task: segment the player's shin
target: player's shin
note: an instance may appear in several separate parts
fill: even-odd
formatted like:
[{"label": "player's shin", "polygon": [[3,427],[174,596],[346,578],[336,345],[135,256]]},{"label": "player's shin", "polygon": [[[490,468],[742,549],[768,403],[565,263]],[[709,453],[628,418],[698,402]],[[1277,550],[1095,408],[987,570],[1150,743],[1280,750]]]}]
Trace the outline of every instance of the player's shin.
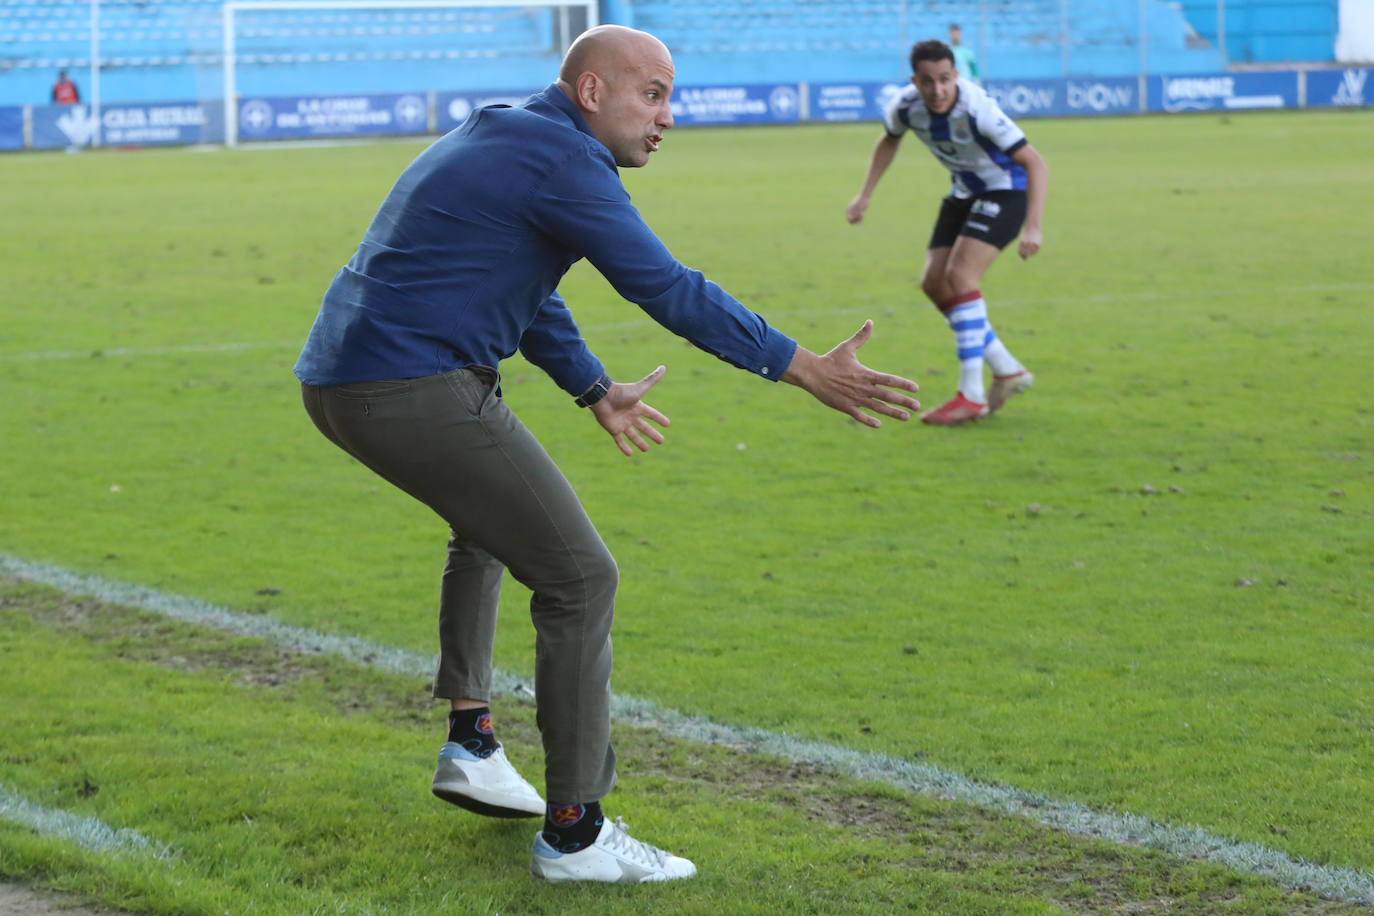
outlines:
[{"label": "player's shin", "polygon": [[983,374],[985,350],[985,339],[988,331],[986,305],[979,292],[975,290],[948,301],[942,309],[955,336],[957,353],[960,363],[960,375],[959,390],[968,400],[981,404],[986,402]]}]

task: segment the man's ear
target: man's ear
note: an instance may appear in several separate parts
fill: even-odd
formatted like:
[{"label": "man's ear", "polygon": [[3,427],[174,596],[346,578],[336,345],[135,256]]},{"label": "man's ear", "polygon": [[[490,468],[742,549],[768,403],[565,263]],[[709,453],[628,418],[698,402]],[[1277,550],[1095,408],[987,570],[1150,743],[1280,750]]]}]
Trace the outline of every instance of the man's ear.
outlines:
[{"label": "man's ear", "polygon": [[604,83],[595,72],[585,71],[578,76],[575,86],[578,104],[586,111],[593,112],[598,111],[600,101],[604,92]]}]

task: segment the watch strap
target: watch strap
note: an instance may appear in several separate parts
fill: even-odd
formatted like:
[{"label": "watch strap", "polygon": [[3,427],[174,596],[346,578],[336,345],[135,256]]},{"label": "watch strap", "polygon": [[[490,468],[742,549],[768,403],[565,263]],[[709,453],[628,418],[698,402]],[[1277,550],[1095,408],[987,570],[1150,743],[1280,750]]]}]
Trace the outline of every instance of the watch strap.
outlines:
[{"label": "watch strap", "polygon": [[608,374],[603,373],[601,377],[589,388],[574,400],[578,407],[590,407],[605,397],[613,383]]}]

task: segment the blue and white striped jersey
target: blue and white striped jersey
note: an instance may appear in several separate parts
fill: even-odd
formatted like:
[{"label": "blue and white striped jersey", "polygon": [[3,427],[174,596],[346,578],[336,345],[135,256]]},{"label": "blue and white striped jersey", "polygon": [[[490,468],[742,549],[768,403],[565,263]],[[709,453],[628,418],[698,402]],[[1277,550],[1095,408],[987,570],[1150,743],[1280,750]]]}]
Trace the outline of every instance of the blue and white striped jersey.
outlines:
[{"label": "blue and white striped jersey", "polygon": [[1026,190],[1026,171],[1009,156],[1027,142],[1023,131],[1001,109],[995,100],[980,86],[960,77],[958,81],[958,97],[950,111],[943,115],[932,115],[926,107],[916,86],[910,83],[893,98],[886,111],[885,128],[890,135],[898,138],[909,129],[927,146],[935,157],[952,173],[952,196],[963,200],[993,190]]}]

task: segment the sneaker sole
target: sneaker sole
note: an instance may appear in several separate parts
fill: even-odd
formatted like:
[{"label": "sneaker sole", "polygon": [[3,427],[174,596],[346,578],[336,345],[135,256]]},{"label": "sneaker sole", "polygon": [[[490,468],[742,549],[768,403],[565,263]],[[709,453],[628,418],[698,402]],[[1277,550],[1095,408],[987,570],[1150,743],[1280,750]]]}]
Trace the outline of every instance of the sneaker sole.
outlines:
[{"label": "sneaker sole", "polygon": [[552,884],[574,883],[587,884],[633,884],[662,883],[677,880],[685,880],[696,875],[672,878],[664,876],[647,877],[636,881],[593,878],[565,875],[548,875],[536,870],[532,865],[530,874],[537,880]]},{"label": "sneaker sole", "polygon": [[434,786],[431,793],[438,798],[474,813],[493,818],[515,819],[543,817],[544,811],[536,813],[521,809],[512,808],[484,801],[453,790]]},{"label": "sneaker sole", "polygon": [[559,871],[546,872],[541,867],[538,855],[531,859],[530,873],[534,879],[551,884],[573,883],[590,884],[635,884],[660,883],[692,879],[698,875],[694,865],[692,871],[687,875],[650,874],[635,878],[627,877],[623,874],[618,878],[582,875]]}]

